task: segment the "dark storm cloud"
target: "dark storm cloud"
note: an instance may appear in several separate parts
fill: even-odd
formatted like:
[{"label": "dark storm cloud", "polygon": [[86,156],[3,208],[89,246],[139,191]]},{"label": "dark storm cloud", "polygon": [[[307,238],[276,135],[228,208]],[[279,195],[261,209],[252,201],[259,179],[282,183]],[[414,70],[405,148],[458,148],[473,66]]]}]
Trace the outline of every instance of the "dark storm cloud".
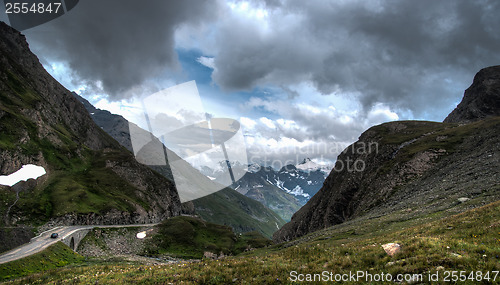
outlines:
[{"label": "dark storm cloud", "polygon": [[215,12],[215,1],[137,1],[110,0],[106,1],[82,1],[68,14],[58,19],[33,29],[26,31],[29,40],[37,48],[42,49],[44,55],[51,60],[66,61],[82,80],[92,84],[97,81],[102,81],[102,86],[105,92],[116,98],[123,96],[123,92],[136,85],[140,84],[146,79],[156,76],[168,67],[172,69],[179,68],[174,47],[174,33],[176,28],[184,24],[191,24],[195,25],[212,17]]},{"label": "dark storm cloud", "polygon": [[[269,27],[262,29],[258,22],[234,17],[218,33],[219,47],[215,59],[216,69],[212,77],[218,84],[229,90],[250,89],[259,84],[269,84],[284,85],[307,79],[312,81],[318,90],[324,94],[340,91],[359,92],[361,101],[367,110],[377,102],[387,103],[393,107],[411,110],[418,113],[435,111],[448,106],[461,97],[463,91],[470,83],[474,74],[481,68],[500,63],[500,35],[497,30],[500,25],[500,1],[492,1],[299,1],[283,1],[282,5],[269,5]],[[263,1],[257,1],[257,6],[262,6]]]}]

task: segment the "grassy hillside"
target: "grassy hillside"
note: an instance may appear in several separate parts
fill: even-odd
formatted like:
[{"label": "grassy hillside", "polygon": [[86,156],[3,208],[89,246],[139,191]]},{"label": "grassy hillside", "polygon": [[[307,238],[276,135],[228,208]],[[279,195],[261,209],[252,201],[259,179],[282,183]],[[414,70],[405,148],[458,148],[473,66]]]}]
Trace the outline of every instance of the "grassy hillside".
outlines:
[{"label": "grassy hillside", "polygon": [[[485,206],[456,215],[450,216],[445,212],[409,220],[401,219],[396,215],[367,220],[354,221],[317,232],[292,242],[254,251],[238,256],[215,261],[205,260],[199,263],[184,263],[143,267],[135,265],[119,264],[96,265],[61,268],[43,276],[43,280],[32,284],[70,284],[77,277],[78,282],[115,284],[134,283],[152,284],[160,283],[211,284],[237,284],[249,282],[255,284],[290,283],[290,272],[320,274],[325,271],[335,274],[347,274],[354,271],[365,271],[371,274],[390,273],[395,279],[398,274],[422,274],[424,284],[428,282],[429,274],[439,274],[439,281],[431,284],[451,284],[444,281],[445,272],[463,271],[471,278],[480,278],[478,272],[483,276],[481,282],[468,280],[459,284],[494,284],[495,271],[500,271],[500,201]],[[396,242],[402,245],[401,251],[392,257],[385,253],[381,245],[390,242]],[[33,281],[33,276],[12,283],[23,284],[28,280]],[[370,284],[362,279],[357,282],[346,282],[346,284]],[[380,282],[380,284],[394,284],[394,282]],[[500,275],[496,275],[496,283],[500,280]],[[489,271],[489,281],[484,278]]]},{"label": "grassy hillside", "polygon": [[210,252],[219,255],[222,253],[225,255],[236,255],[248,248],[262,247],[273,243],[256,232],[245,234],[235,234],[230,227],[211,223],[192,217],[182,216],[169,219],[158,226],[158,231],[146,245],[145,253],[148,255],[159,255],[166,254],[170,256],[182,258],[202,258],[205,252]]},{"label": "grassy hillside", "polygon": [[133,211],[135,202],[148,210],[148,204],[137,196],[135,188],[105,166],[105,160],[110,158],[128,160],[133,158],[124,156],[119,153],[96,153],[87,157],[87,161],[79,160],[80,164],[72,168],[53,170],[45,185],[41,185],[31,192],[20,192],[20,200],[14,208],[16,213],[24,213],[28,221],[42,223],[51,217],[74,213],[80,214],[91,213],[103,214],[111,209],[117,209],[121,211]]},{"label": "grassy hillside", "polygon": [[225,189],[204,197],[194,200],[195,209],[197,214],[201,216],[204,220],[214,223],[230,226],[238,233],[254,231],[259,231],[266,237],[270,238],[275,231],[285,223],[278,215],[264,206],[259,202],[245,196],[229,188]]},{"label": "grassy hillside", "polygon": [[[13,261],[8,263],[0,264],[0,281],[3,281],[21,276],[32,275],[30,274],[43,272],[47,273],[51,270],[69,265],[69,264],[74,265],[83,263],[85,258],[77,254],[64,244],[62,242],[58,242],[41,252],[25,258]],[[30,279],[24,282],[29,282]]]}]

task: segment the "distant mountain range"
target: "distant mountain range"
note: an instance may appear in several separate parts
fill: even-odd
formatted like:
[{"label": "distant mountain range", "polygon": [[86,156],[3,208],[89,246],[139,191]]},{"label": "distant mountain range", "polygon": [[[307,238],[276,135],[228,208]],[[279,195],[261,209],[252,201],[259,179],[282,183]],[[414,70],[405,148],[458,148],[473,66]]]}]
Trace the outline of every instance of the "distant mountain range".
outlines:
[{"label": "distant mountain range", "polygon": [[227,167],[225,162],[220,162],[218,167],[214,169],[207,167],[201,167],[201,172],[214,181],[227,185],[244,195],[259,201],[280,215],[284,220],[289,221],[292,215],[312,197],[318,192],[331,169],[327,166],[320,165],[315,163],[308,158],[296,165],[287,165],[278,170],[271,167],[262,166],[258,164],[243,165],[238,162],[232,162],[231,165],[233,171],[243,176],[233,184],[225,171]]},{"label": "distant mountain range", "polygon": [[[325,179],[333,167],[316,164],[308,158],[296,165],[287,165],[278,170],[268,166],[262,166],[256,163],[245,166],[237,162],[231,163],[234,173],[245,172],[242,178],[237,181],[235,185],[231,185],[239,192],[245,194],[252,189],[259,188],[263,188],[263,184],[273,185],[284,192],[293,196],[299,201],[299,204],[304,205],[322,186]],[[216,169],[212,169],[208,167],[202,167],[200,171],[209,178],[222,184],[230,185],[232,183],[224,171],[226,167],[224,162],[219,162],[220,166]]]}]

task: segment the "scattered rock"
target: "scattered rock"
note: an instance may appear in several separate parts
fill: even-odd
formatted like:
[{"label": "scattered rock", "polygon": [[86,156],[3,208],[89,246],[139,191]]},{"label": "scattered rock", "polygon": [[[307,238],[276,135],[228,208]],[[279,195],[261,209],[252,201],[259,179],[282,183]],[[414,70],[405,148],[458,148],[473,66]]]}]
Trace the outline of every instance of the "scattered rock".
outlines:
[{"label": "scattered rock", "polygon": [[210,252],[206,251],[205,253],[204,251],[204,258],[215,259],[217,259],[217,254]]},{"label": "scattered rock", "polygon": [[401,250],[401,245],[400,245],[396,243],[388,243],[381,246],[383,247],[383,248],[388,255],[393,256]]},{"label": "scattered rock", "polygon": [[443,271],[445,268],[442,266],[438,266],[437,268],[436,266],[436,271]]},{"label": "scattered rock", "polygon": [[223,252],[221,251],[219,255],[216,254],[211,252],[206,251],[205,253],[204,251],[204,258],[215,259],[220,259],[225,258],[225,256]]},{"label": "scattered rock", "polygon": [[437,142],[443,141],[447,139],[449,137],[447,136],[437,136],[436,139]]}]

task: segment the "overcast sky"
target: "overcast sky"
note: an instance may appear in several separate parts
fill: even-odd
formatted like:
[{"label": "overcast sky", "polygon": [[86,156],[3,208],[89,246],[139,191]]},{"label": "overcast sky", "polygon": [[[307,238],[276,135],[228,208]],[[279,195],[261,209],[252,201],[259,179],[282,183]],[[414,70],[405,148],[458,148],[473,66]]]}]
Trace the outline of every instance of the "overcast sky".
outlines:
[{"label": "overcast sky", "polygon": [[306,1],[298,0],[224,1],[220,0],[200,1],[82,1],[73,10],[59,18],[43,25],[24,31],[32,48],[49,72],[69,89],[79,92],[99,107],[133,118],[130,114],[138,105],[137,97],[195,79],[205,111],[217,117],[229,117],[239,120],[243,129],[250,158],[267,153],[267,159],[276,160],[311,158],[334,161],[342,148],[355,141],[361,133],[372,125],[395,120],[411,119],[441,121],[461,100],[464,90],[471,84],[474,74],[484,67],[500,64],[500,1],[424,1]]}]

